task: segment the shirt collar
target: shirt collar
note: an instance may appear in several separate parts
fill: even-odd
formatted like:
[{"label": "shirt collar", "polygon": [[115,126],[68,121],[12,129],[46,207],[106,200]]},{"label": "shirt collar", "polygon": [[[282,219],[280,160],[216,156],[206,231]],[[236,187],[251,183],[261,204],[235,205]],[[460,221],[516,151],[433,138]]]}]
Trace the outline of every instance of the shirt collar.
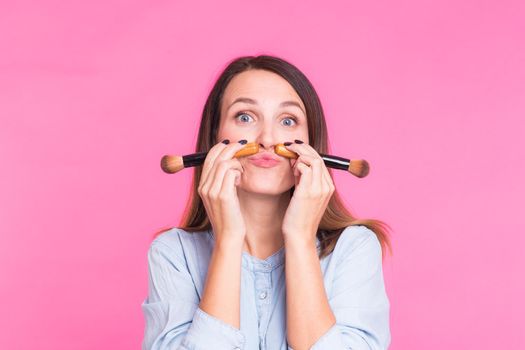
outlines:
[{"label": "shirt collar", "polygon": [[[252,271],[271,271],[276,268],[282,265],[285,261],[285,248],[284,246],[270,256],[265,259],[261,259],[251,255],[247,252],[243,250],[242,253],[242,266]],[[215,238],[210,229],[207,231],[210,238],[215,245]],[[319,250],[320,242],[316,236],[316,246]]]}]

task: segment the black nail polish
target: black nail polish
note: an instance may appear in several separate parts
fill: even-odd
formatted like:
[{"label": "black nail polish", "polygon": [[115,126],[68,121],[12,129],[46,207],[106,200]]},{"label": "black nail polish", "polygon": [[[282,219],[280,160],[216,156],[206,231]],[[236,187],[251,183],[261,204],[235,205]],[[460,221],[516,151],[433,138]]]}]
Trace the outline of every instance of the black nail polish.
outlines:
[{"label": "black nail polish", "polygon": [[243,145],[247,143],[247,140],[243,139],[241,140],[238,141],[238,142]]},{"label": "black nail polish", "polygon": [[284,142],[283,144],[286,146],[288,146],[292,144],[292,142]]},{"label": "black nail polish", "polygon": [[221,142],[224,144],[229,144],[230,143],[229,139],[226,139]]},{"label": "black nail polish", "polygon": [[299,140],[297,140],[296,138],[295,143],[299,144],[303,144],[303,141]]}]

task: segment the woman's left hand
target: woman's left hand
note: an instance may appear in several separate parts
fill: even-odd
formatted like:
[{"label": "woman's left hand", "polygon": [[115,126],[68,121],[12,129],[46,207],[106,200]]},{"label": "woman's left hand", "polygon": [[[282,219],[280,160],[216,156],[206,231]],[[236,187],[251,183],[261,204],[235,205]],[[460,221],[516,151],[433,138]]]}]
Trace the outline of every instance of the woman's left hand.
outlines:
[{"label": "woman's left hand", "polygon": [[298,240],[309,243],[316,243],[316,235],[319,224],[324,214],[330,199],[335,189],[332,179],[324,161],[314,148],[307,144],[293,143],[286,148],[298,154],[298,158],[289,160],[292,165],[295,179],[295,189],[286,212],[283,220],[282,229],[285,240]]}]

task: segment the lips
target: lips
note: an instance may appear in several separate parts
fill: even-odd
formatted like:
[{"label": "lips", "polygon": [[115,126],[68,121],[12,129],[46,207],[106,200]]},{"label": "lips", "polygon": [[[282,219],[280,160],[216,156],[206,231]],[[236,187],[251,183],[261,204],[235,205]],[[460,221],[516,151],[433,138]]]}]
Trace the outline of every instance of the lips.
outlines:
[{"label": "lips", "polygon": [[268,168],[276,166],[279,164],[279,161],[272,159],[250,159],[249,161],[253,164],[259,167]]},{"label": "lips", "polygon": [[277,155],[267,152],[262,152],[249,157],[248,156],[249,161],[253,164],[259,167],[268,168],[276,166],[281,162],[281,160]]},{"label": "lips", "polygon": [[280,161],[280,158],[276,155],[272,153],[268,152],[262,152],[258,153],[249,157],[250,160],[260,160],[258,159],[269,160]]}]

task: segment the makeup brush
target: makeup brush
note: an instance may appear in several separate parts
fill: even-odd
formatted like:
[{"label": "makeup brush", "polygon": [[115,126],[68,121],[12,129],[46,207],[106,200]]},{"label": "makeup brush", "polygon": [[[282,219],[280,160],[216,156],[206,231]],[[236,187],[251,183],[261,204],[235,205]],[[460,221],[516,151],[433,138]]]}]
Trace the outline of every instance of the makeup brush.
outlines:
[{"label": "makeup brush", "polygon": [[[203,164],[208,152],[199,152],[195,153],[181,156],[171,155],[164,155],[161,160],[161,167],[164,172],[172,174],[177,172],[185,168],[202,165]],[[255,142],[251,142],[253,143],[248,143],[241,149],[235,153],[234,157],[237,158],[244,156],[248,156],[259,152],[259,144]]]},{"label": "makeup brush", "polygon": [[[324,161],[325,165],[330,168],[345,170],[349,172],[353,175],[357,177],[362,178],[368,175],[370,167],[366,160],[352,160],[345,158],[337,156],[319,153],[319,154]],[[294,159],[298,158],[298,154],[289,150],[282,143],[275,146],[275,153],[285,157]]]},{"label": "makeup brush", "polygon": [[[170,174],[175,173],[185,168],[202,165],[207,155],[207,152],[200,152],[181,156],[171,155],[164,155],[161,160],[161,167],[163,171]],[[344,170],[349,172],[356,177],[362,178],[368,175],[369,171],[369,163],[365,160],[351,160],[346,158],[325,154],[320,154],[326,166],[331,168]],[[235,153],[234,157],[237,158],[254,154],[259,153],[259,144],[254,142],[252,143],[247,143],[244,148]],[[298,158],[298,154],[289,150],[282,143],[276,145],[274,149],[276,154],[278,154],[284,157],[293,159]]]}]

